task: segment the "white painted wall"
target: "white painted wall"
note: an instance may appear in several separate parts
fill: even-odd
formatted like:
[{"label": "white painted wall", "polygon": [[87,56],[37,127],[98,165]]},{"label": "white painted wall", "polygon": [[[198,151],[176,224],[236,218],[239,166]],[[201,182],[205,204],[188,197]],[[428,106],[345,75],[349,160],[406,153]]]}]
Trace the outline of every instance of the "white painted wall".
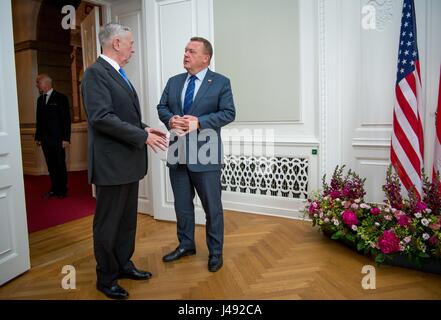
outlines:
[{"label": "white painted wall", "polygon": [[[147,63],[148,102],[150,115],[149,119],[152,126],[162,126],[157,117],[156,106],[169,77],[185,71],[182,66],[183,49],[191,36],[202,36],[210,40],[214,45],[215,54],[210,68],[216,71],[216,41],[214,37],[213,8],[212,0],[148,0],[143,2],[143,10],[146,19]],[[275,141],[269,141],[274,149],[276,157],[303,157],[309,160],[309,178],[308,191],[318,188],[319,157],[312,154],[312,150],[319,147],[319,128],[317,96],[318,92],[317,77],[317,6],[315,1],[299,0],[299,19],[298,23],[300,32],[298,39],[300,65],[299,78],[299,121],[287,121],[235,122],[225,128],[231,130],[235,129],[241,132],[260,130],[272,130],[275,136]],[[229,209],[291,217],[303,217],[299,211],[305,200],[229,192],[223,192],[224,208]],[[165,153],[152,156],[151,173],[153,186],[154,210],[155,217],[167,220],[174,220],[173,197],[165,164]],[[245,150],[250,144],[248,134],[245,140],[233,141],[227,136],[224,140],[226,149],[230,146],[230,154],[253,156],[255,150]],[[203,224],[204,218],[198,204],[197,209],[197,221]]]},{"label": "white painted wall", "polygon": [[[367,199],[371,201],[383,201],[383,194],[381,188],[389,161],[389,153],[396,67],[402,0],[373,1],[369,0],[298,0],[299,91],[300,121],[237,121],[226,127],[243,132],[257,130],[273,130],[275,137],[274,147],[275,157],[306,157],[310,162],[308,191],[318,190],[323,173],[331,174],[336,165],[345,164],[366,178]],[[149,90],[149,100],[152,107],[157,102],[168,78],[182,71],[182,49],[190,36],[199,35],[207,37],[214,45],[215,55],[211,68],[216,70],[216,40],[214,27],[227,21],[214,21],[215,14],[212,0],[147,0],[145,6],[148,50]],[[426,167],[431,168],[433,153],[434,123],[441,51],[441,40],[435,31],[440,29],[441,3],[435,0],[416,0],[418,32],[426,113],[423,117],[425,121]],[[303,217],[299,211],[305,202],[301,199],[292,199],[234,192],[223,192],[224,208],[229,209],[298,218]],[[255,156],[248,138],[237,141],[224,137],[225,147],[233,155]],[[361,25],[362,7],[369,3],[377,6],[377,30],[364,30]],[[155,168],[161,172],[158,181],[166,181],[159,197],[161,204],[159,212],[165,203],[170,208],[173,200],[166,172],[162,163]],[[154,124],[156,115],[153,107],[150,115]],[[312,149],[318,149],[318,156],[312,154]],[[169,210],[169,218],[173,220],[173,211]],[[269,52],[268,59],[273,58]]]},{"label": "white painted wall", "polygon": [[[325,149],[322,153],[322,172],[331,173],[336,164],[346,164],[366,178],[367,197],[368,201],[382,201],[384,197],[381,187],[384,182],[385,173],[390,162],[389,156],[396,75],[396,70],[402,6],[402,0],[387,0],[380,3],[366,0],[337,0],[331,1],[319,0],[320,31],[320,56],[319,60],[320,84],[320,107],[323,126],[321,140]],[[441,2],[434,0],[415,0],[418,35],[418,40],[423,86],[423,100],[426,105],[426,113],[422,115],[425,134],[425,166],[431,170],[433,161],[434,117],[438,92],[439,67],[441,60],[441,39],[437,33],[441,26]],[[374,4],[377,9],[377,30],[366,30],[361,27],[361,9],[365,4]]]}]

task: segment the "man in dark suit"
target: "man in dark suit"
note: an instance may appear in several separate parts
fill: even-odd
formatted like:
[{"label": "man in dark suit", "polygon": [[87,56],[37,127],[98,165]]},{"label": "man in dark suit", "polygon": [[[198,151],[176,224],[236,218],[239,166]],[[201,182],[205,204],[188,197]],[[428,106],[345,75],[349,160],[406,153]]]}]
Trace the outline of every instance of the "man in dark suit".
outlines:
[{"label": "man in dark suit", "polygon": [[180,243],[175,250],[163,257],[164,262],[173,261],[187,255],[192,255],[196,253],[196,248],[194,239],[195,221],[195,215],[193,201],[196,191],[200,197],[206,216],[206,240],[209,251],[208,270],[212,272],[218,271],[223,266],[223,248],[224,228],[223,211],[221,199],[221,170],[223,162],[221,128],[235,119],[235,108],[229,79],[208,69],[213,52],[212,46],[208,40],[198,37],[192,37],[186,47],[183,62],[187,72],[170,78],[165,88],[157,108],[160,119],[172,133],[168,155],[168,165],[170,172],[170,178],[175,200],[175,209],[177,220],[177,236]]},{"label": "man in dark suit", "polygon": [[36,125],[35,141],[37,145],[42,147],[51,180],[51,189],[42,196],[46,198],[56,196],[63,199],[67,194],[67,170],[65,160],[65,149],[70,145],[71,125],[71,119],[68,98],[63,94],[52,89],[52,80],[47,74],[39,74],[36,79],[36,85],[41,94],[37,100]]},{"label": "man in dark suit", "polygon": [[138,191],[139,182],[147,173],[147,144],[155,151],[159,149],[166,150],[168,144],[165,133],[149,127],[142,122],[140,106],[137,94],[123,69],[133,53],[133,37],[130,29],[119,24],[109,23],[100,31],[99,38],[103,53],[85,72],[81,85],[83,100],[88,119],[88,129],[89,143],[88,154],[89,182],[96,185],[96,210],[93,225],[94,249],[97,266],[97,289],[111,298],[124,299],[128,297],[128,292],[118,285],[117,279],[128,278],[136,280],[147,280],[153,275],[149,272],[138,270],[131,260],[134,251],[137,217]]}]

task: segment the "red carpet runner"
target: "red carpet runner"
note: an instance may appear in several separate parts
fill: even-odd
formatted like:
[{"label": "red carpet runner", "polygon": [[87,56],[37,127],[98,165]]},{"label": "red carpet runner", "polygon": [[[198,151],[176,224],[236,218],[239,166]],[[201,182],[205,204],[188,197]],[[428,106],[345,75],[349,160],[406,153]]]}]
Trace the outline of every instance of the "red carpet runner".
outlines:
[{"label": "red carpet runner", "polygon": [[78,172],[69,172],[68,177],[68,196],[63,199],[52,197],[48,199],[42,199],[41,195],[50,190],[50,181],[49,176],[35,176],[25,175],[24,178],[26,204],[27,212],[28,232],[30,233],[68,222],[77,219],[93,214],[95,209],[95,200],[92,196],[92,189],[87,180],[87,171],[82,171]]}]

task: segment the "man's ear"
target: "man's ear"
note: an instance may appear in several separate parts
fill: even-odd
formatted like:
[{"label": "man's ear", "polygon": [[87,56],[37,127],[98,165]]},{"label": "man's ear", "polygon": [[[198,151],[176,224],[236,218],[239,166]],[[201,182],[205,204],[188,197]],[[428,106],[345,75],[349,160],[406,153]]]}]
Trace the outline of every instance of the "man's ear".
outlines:
[{"label": "man's ear", "polygon": [[115,37],[112,41],[112,45],[115,51],[119,51],[120,49],[120,41],[119,37]]}]

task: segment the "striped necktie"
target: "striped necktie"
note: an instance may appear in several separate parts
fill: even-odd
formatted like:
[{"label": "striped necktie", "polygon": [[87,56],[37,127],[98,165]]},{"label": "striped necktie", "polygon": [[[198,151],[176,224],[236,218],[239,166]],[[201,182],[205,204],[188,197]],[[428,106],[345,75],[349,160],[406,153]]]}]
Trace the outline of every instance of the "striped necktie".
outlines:
[{"label": "striped necktie", "polygon": [[194,75],[193,75],[189,78],[189,82],[186,90],[184,102],[184,107],[183,111],[186,115],[189,111],[193,103],[193,99],[195,88],[195,80],[198,78]]}]

